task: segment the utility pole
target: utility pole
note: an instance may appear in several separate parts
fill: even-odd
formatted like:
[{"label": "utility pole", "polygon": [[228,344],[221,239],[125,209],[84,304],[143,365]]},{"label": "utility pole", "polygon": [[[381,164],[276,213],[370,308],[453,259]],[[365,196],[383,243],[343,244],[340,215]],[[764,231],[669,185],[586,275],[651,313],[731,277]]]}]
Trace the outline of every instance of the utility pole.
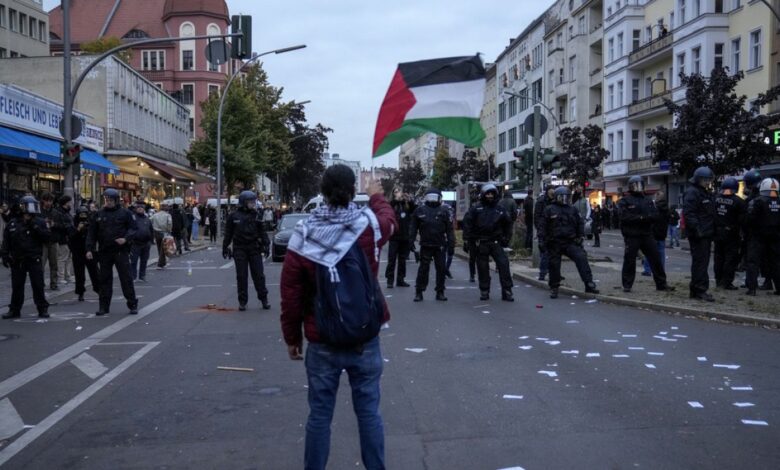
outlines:
[{"label": "utility pole", "polygon": [[[70,8],[70,0],[62,0],[63,24],[63,116],[63,136],[66,149],[70,149],[72,142],[72,119],[73,97],[71,94],[71,47]],[[74,202],[72,205],[74,211],[78,204],[75,192],[75,180],[80,174],[80,164],[70,164],[65,167],[63,190],[63,194],[72,198]]]},{"label": "utility pole", "polygon": [[[540,153],[541,145],[540,141],[541,137],[541,109],[539,105],[534,105],[534,116],[533,120],[534,124],[533,135],[533,168],[532,193],[533,197],[540,197],[541,189]],[[539,267],[540,261],[540,256],[539,243],[532,243],[532,266],[535,268]],[[534,218],[538,215],[534,214]]]}]

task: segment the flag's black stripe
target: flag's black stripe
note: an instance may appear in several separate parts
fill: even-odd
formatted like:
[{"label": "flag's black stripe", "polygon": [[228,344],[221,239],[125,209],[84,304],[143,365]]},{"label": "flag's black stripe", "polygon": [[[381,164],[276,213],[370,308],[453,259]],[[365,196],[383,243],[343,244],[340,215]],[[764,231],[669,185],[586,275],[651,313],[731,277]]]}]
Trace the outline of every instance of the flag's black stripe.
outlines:
[{"label": "flag's black stripe", "polygon": [[469,81],[485,78],[485,69],[479,56],[473,56],[444,58],[404,63],[399,64],[399,70],[402,74],[406,83],[409,88],[414,87],[447,83]]}]

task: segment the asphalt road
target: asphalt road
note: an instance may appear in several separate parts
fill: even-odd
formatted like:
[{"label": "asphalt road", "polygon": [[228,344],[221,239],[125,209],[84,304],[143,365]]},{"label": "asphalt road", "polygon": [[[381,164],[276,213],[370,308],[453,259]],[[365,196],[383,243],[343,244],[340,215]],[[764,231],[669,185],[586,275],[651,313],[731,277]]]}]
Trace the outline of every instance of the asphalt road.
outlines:
[{"label": "asphalt road", "polygon": [[[386,290],[393,318],[381,335],[385,365],[382,402],[388,467],[397,469],[686,468],[780,469],[780,338],[777,331],[684,318],[567,298],[550,301],[546,291],[517,285],[513,304],[494,299],[481,303],[464,264],[456,259],[447,302],[434,302],[430,289],[423,304],[413,304],[411,288]],[[170,270],[150,272],[148,284],[137,285],[142,309],[139,316],[127,316],[123,300],[118,296],[108,317],[95,318],[95,296],[80,304],[70,294],[51,307],[52,321],[37,323],[33,307],[26,307],[23,320],[0,322],[0,466],[17,469],[232,468],[301,469],[307,405],[303,363],[289,361],[280,335],[278,291],[279,263],[266,266],[274,309],[263,312],[253,298],[247,312],[238,312],[233,268],[214,249],[175,259]],[[330,469],[356,468],[360,462],[357,431],[348,391],[342,388],[334,420]],[[219,366],[253,368],[253,372],[219,371]]]},{"label": "asphalt road", "polygon": [[[618,230],[612,230],[601,234],[601,246],[598,248],[592,246],[594,242],[593,240],[586,240],[585,245],[590,256],[605,256],[611,258],[613,262],[622,263],[625,245],[623,237]],[[681,240],[681,247],[672,249],[666,248],[665,254],[666,258],[666,271],[672,273],[680,273],[690,275],[691,257],[687,240]],[[712,271],[712,256],[710,269]]]}]

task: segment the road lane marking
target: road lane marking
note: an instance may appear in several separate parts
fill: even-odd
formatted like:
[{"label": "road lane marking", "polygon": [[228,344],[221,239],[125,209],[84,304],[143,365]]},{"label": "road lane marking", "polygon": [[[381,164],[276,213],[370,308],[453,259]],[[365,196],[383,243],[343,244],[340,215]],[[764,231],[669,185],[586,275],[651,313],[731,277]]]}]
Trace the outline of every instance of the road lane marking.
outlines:
[{"label": "road lane marking", "polygon": [[0,440],[9,439],[25,428],[24,422],[11,402],[8,398],[0,400]]},{"label": "road lane marking", "polygon": [[228,269],[234,266],[235,265],[234,261],[231,261],[219,267],[219,269]]},{"label": "road lane marking", "polygon": [[0,452],[0,466],[4,465],[10,459],[55,425],[69,414],[131,366],[137,362],[152,349],[161,343],[159,342],[150,342],[114,369],[109,372],[59,408],[53,413],[44,419],[37,425],[34,428],[30,429]]},{"label": "road lane marking", "polygon": [[191,287],[182,287],[173,292],[141,309],[137,315],[128,315],[115,323],[95,333],[89,337],[76,343],[12,376],[0,383],[0,397],[5,397],[14,391],[39,377],[105,339],[147,316],[191,290]]},{"label": "road lane marking", "polygon": [[70,361],[71,365],[72,364],[91,379],[94,380],[99,377],[109,369],[102,364],[102,363],[92,356],[87,353],[83,353]]}]

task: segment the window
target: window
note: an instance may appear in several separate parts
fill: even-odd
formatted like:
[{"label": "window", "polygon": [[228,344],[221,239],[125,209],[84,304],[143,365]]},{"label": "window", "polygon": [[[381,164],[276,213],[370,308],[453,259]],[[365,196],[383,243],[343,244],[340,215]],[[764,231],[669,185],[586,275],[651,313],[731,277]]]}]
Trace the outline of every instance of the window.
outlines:
[{"label": "window", "polygon": [[617,160],[616,159],[614,148],[614,134],[609,132],[608,137],[608,148],[612,162],[613,161]]},{"label": "window", "polygon": [[645,30],[646,42],[650,42],[652,39],[652,26],[647,26]]},{"label": "window", "polygon": [[608,41],[608,58],[609,62],[615,61],[614,60],[614,38],[610,38]]},{"label": "window", "polygon": [[572,56],[569,60],[569,80],[572,81],[575,79],[576,73],[576,56]]},{"label": "window", "polygon": [[[685,74],[685,53],[680,53],[682,54],[678,54],[677,58],[678,72],[678,77],[683,74]],[[679,82],[678,85],[680,84]]]},{"label": "window", "polygon": [[612,14],[612,7],[608,7],[607,10],[607,17],[610,17]]},{"label": "window", "polygon": [[617,106],[619,107],[623,106],[624,102],[624,83],[622,80],[617,82]]},{"label": "window", "polygon": [[715,13],[723,13],[723,0],[715,0]]},{"label": "window", "polygon": [[523,98],[519,99],[520,109],[521,112],[526,110],[529,106],[528,99],[527,99],[527,88],[525,88],[521,90],[519,94],[524,97],[526,97],[526,98]]},{"label": "window", "polygon": [[142,52],[142,70],[165,70],[165,51],[161,50],[146,50]]},{"label": "window", "polygon": [[548,78],[548,84],[549,92],[552,93],[554,89],[555,83],[555,72],[554,70],[550,70]]},{"label": "window", "polygon": [[624,134],[622,130],[617,132],[617,156],[618,160],[623,160],[623,152],[624,138]]},{"label": "window", "polygon": [[499,122],[502,122],[506,120],[506,103],[502,101],[499,105],[498,109],[499,113]]},{"label": "window", "polygon": [[561,46],[562,48],[563,38],[563,34],[562,32],[558,32],[556,36],[556,47],[560,48]]},{"label": "window", "polygon": [[565,107],[565,102],[561,102],[558,107],[558,122],[560,123],[564,123],[566,122],[565,115],[566,105]]},{"label": "window", "polygon": [[187,71],[194,70],[194,58],[192,50],[182,50],[182,70]]},{"label": "window", "polygon": [[632,51],[639,49],[640,45],[641,31],[642,30],[636,29],[632,31]]},{"label": "window", "polygon": [[608,90],[608,109],[613,111],[614,107],[614,85],[609,85]]},{"label": "window", "polygon": [[506,134],[507,133],[503,132],[499,134],[499,152],[502,153],[506,151]]},{"label": "window", "polygon": [[569,112],[570,119],[572,122],[576,122],[577,118],[576,97],[572,97],[570,101]]},{"label": "window", "polygon": [[686,15],[686,0],[679,0],[679,24],[681,25],[685,23]]},{"label": "window", "polygon": [[542,65],[543,57],[543,44],[539,44],[532,50],[532,68],[535,69]]},{"label": "window", "polygon": [[564,82],[564,70],[561,66],[561,68],[559,68],[559,84],[563,84]]},{"label": "window", "polygon": [[38,21],[38,35],[39,33],[38,39],[42,42],[46,42],[47,35],[46,32],[46,22],[42,21]]},{"label": "window", "polygon": [[734,0],[733,5],[733,9],[735,10],[741,8],[741,0]]},{"label": "window", "polygon": [[624,52],[623,43],[623,39],[624,37],[622,32],[617,35],[617,57],[619,58],[623,56],[623,50]]},{"label": "window", "polygon": [[9,8],[9,27],[11,31],[17,31],[18,27],[17,11]]},{"label": "window", "polygon": [[527,132],[526,131],[524,124],[521,124],[518,128],[519,142],[520,147],[529,143],[529,136]]},{"label": "window", "polygon": [[750,33],[750,69],[758,68],[758,67],[762,66],[761,57],[761,30],[757,30]]},{"label": "window", "polygon": [[8,57],[7,56],[7,50],[4,48],[0,48],[0,59]]},{"label": "window", "polygon": [[548,55],[550,52],[551,54],[555,47],[554,45],[554,41],[551,39],[550,39],[547,44],[548,50]]},{"label": "window", "polygon": [[0,27],[6,28],[5,27],[7,26],[6,19],[6,9],[5,5],[0,5]]},{"label": "window", "polygon": [[574,31],[574,25],[572,24],[571,26],[570,24],[568,30],[569,34],[569,38],[570,40],[575,36]]},{"label": "window", "polygon": [[651,97],[652,95],[652,77],[646,77],[645,82],[645,97]]},{"label": "window", "polygon": [[19,30],[18,30],[20,34],[25,35],[27,32],[27,15],[23,13],[19,13]]},{"label": "window", "polygon": [[37,36],[37,21],[34,17],[30,17],[29,19],[28,36],[32,38],[36,38]]},{"label": "window", "polygon": [[187,105],[192,105],[194,102],[194,84],[182,84],[182,104]]},{"label": "window", "polygon": [[636,160],[639,158],[639,129],[632,129],[631,133],[632,137],[631,150],[631,159]]},{"label": "window", "polygon": [[14,51],[10,51],[10,58],[18,58],[19,56],[19,54],[18,53]]},{"label": "window", "polygon": [[189,135],[190,139],[194,139],[195,135],[194,117],[190,117],[189,120]]},{"label": "window", "polygon": [[692,18],[697,18],[700,14],[701,4],[701,0],[692,0]]},{"label": "window", "polygon": [[674,20],[675,16],[674,11],[671,11],[669,15],[669,20],[670,28],[672,28],[673,29],[675,24]]},{"label": "window", "polygon": [[508,130],[508,145],[509,149],[513,149],[517,147],[517,128],[513,127],[512,128]]},{"label": "window", "polygon": [[701,74],[700,65],[700,55],[701,51],[700,47],[692,48],[692,74]]},{"label": "window", "polygon": [[639,101],[640,97],[639,98],[640,86],[640,80],[638,79],[632,79],[632,103]]},{"label": "window", "polygon": [[714,46],[714,69],[720,69],[723,67],[723,63],[724,45],[723,43],[716,43]]},{"label": "window", "polygon": [[586,20],[584,15],[582,15],[581,17],[580,15],[578,22],[579,34],[584,34],[587,32],[586,29]]},{"label": "window", "polygon": [[517,98],[514,96],[510,96],[509,101],[508,99],[509,109],[509,118],[514,117],[517,113]]},{"label": "window", "polygon": [[736,75],[740,70],[740,58],[741,38],[732,39],[731,44],[731,51],[732,55],[731,60],[731,71]]},{"label": "window", "polygon": [[532,97],[535,102],[541,102],[543,97],[542,96],[542,79],[539,79],[532,83]]}]

